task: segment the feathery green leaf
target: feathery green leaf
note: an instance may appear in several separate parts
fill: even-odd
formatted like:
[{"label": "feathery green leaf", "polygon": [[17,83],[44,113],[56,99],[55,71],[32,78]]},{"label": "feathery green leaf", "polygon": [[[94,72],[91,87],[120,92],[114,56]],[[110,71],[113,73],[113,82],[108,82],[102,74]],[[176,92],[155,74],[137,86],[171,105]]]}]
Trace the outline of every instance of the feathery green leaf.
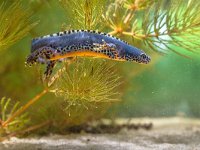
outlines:
[{"label": "feathery green leaf", "polygon": [[102,13],[103,15],[104,8],[106,1],[107,0],[100,0],[102,1],[96,0],[60,0],[61,4],[65,10],[67,14],[68,21],[73,28],[78,29],[98,29],[96,28],[100,27],[100,23],[102,18]]},{"label": "feathery green leaf", "polygon": [[10,6],[6,7],[7,3],[7,2],[2,1],[4,2],[0,3],[0,51],[6,48],[7,48],[16,42],[24,37],[36,24],[37,23],[33,23],[30,18],[32,14],[26,9],[23,9],[20,1],[17,1],[11,4]]},{"label": "feathery green leaf", "polygon": [[[17,117],[7,125],[8,126],[2,127],[0,124],[0,136],[6,134],[10,133],[11,132],[15,132],[19,130],[24,128],[30,120],[29,121],[28,115],[27,113],[23,113],[23,114]],[[0,104],[0,118],[1,124],[4,122],[13,114],[16,109],[19,109],[19,102],[16,102],[16,103],[12,105],[11,102],[12,102],[11,99],[6,99],[4,96],[2,99],[1,97]]]}]

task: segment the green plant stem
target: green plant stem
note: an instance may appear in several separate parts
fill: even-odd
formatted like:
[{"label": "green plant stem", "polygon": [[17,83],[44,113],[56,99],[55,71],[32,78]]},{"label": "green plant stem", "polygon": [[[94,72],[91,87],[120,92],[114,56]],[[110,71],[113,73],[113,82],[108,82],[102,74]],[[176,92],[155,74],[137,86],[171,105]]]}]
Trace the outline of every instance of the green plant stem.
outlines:
[{"label": "green plant stem", "polygon": [[117,31],[112,31],[107,34],[113,35],[117,34]]},{"label": "green plant stem", "polygon": [[4,122],[2,123],[2,127],[5,127],[11,122],[15,119],[15,117],[19,116],[21,114],[26,110],[34,103],[40,98],[48,92],[47,88],[46,90],[45,88],[41,93],[37,94],[34,98],[29,101],[28,102],[28,103],[23,106],[19,109],[12,115]]},{"label": "green plant stem", "polygon": [[1,142],[9,138],[20,134],[24,134],[28,132],[32,131],[45,126],[50,124],[52,122],[49,120],[46,121],[41,123],[30,127],[24,130],[12,133],[4,137],[2,137],[0,138],[0,142]]}]

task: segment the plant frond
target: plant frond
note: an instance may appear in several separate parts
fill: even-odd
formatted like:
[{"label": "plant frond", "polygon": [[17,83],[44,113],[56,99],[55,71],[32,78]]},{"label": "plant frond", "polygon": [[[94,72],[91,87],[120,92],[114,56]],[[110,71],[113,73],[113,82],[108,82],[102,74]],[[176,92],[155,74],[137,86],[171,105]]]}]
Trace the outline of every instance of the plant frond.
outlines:
[{"label": "plant frond", "polygon": [[124,30],[130,26],[125,26],[124,22],[129,12],[129,10],[124,8],[124,2],[122,1],[117,1],[115,2],[110,4],[108,7],[106,12],[103,16],[104,19],[107,25],[108,26],[112,29],[116,31],[117,33],[121,32],[121,31],[123,27],[123,31]]},{"label": "plant frond", "polygon": [[110,65],[103,61],[90,59],[78,59],[78,60],[69,66],[66,70],[62,71],[59,77],[54,81],[54,85],[53,83],[50,88],[50,92],[52,92],[57,96],[62,97],[64,98],[67,105],[66,110],[73,106],[80,107],[84,107],[87,109],[89,105],[92,105],[96,103],[109,102],[118,101],[120,93],[117,91],[117,87],[121,84],[120,79],[120,78],[114,70],[112,65],[110,63]]},{"label": "plant frond", "polygon": [[11,132],[14,132],[19,130],[25,127],[30,120],[29,121],[28,114],[26,113],[24,113],[20,115],[17,117],[6,126],[4,127],[2,127],[2,125],[18,108],[19,110],[19,102],[16,102],[16,103],[12,105],[11,103],[11,99],[6,99],[4,96],[2,99],[1,97],[0,104],[0,119],[1,123],[0,128],[0,135],[7,134]]},{"label": "plant frond", "polygon": [[[162,54],[171,51],[181,56],[188,57],[188,55],[199,54],[200,50],[200,38],[199,40],[200,32],[200,15],[199,17],[200,9],[200,1],[196,0],[192,0],[188,1],[184,0],[171,1],[163,0],[159,1],[155,0],[152,0],[150,5],[149,1],[141,0],[123,0],[119,1],[116,1],[108,6],[107,11],[104,16],[104,19],[108,26],[111,30],[110,34],[116,34],[122,38],[124,38],[131,43],[136,46],[138,46],[142,49],[149,49],[153,50]],[[129,37],[133,37],[131,42]],[[139,13],[136,11],[140,10]],[[147,8],[149,9],[142,9]]]},{"label": "plant frond", "polygon": [[200,42],[199,38],[200,34],[200,15],[199,17],[200,9],[200,1],[196,0],[191,0],[187,4],[185,0],[179,0],[175,3],[171,2],[167,8],[168,9],[163,9],[162,4],[164,1],[160,2],[155,5],[145,14],[145,18],[143,22],[143,31],[144,37],[141,38],[149,47],[156,51],[163,52],[172,51],[180,55],[184,55],[184,51],[197,52],[199,53],[200,49]]},{"label": "plant frond", "polygon": [[24,37],[36,24],[31,21],[31,14],[27,9],[23,9],[20,1],[17,1],[13,3],[9,6],[7,6],[6,2],[2,1],[4,2],[0,2],[0,51],[6,48],[7,48],[16,42]]},{"label": "plant frond", "polygon": [[145,9],[149,7],[155,2],[157,2],[157,0],[124,0],[124,4],[125,2],[124,6],[125,8],[136,11],[137,10],[141,10]]},{"label": "plant frond", "polygon": [[100,23],[102,18],[102,14],[104,10],[104,5],[105,7],[106,0],[100,0],[102,1],[96,0],[61,0],[60,2],[67,14],[68,20],[71,24],[72,27],[73,25],[73,28],[80,29],[96,29],[101,26],[100,25],[99,23]]}]

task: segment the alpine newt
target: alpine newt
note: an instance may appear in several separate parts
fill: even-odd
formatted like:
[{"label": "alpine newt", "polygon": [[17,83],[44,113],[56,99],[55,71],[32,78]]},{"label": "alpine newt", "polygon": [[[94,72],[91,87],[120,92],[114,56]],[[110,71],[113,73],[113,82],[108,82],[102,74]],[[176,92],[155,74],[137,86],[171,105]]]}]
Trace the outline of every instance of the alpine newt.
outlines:
[{"label": "alpine newt", "polygon": [[36,38],[32,40],[31,53],[27,59],[27,64],[31,65],[37,62],[48,64],[45,73],[46,77],[50,76],[52,72],[54,66],[56,62],[64,59],[65,58],[80,56],[84,56],[104,58],[120,61],[133,61],[138,63],[142,63],[146,64],[150,62],[150,57],[141,50],[128,44],[128,43],[118,38],[108,34],[101,32],[94,31],[90,30],[68,30],[70,31],[65,31]]}]

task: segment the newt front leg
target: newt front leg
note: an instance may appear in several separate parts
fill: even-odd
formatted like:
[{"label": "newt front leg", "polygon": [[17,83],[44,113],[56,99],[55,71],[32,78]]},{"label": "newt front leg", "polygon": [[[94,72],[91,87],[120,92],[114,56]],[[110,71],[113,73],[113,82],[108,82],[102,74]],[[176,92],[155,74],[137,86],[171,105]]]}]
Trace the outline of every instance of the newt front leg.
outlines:
[{"label": "newt front leg", "polygon": [[33,64],[38,62],[39,63],[43,63],[47,64],[47,66],[46,70],[44,74],[45,74],[45,78],[48,78],[52,73],[52,71],[54,67],[56,62],[57,62],[56,60],[52,61],[50,59],[56,55],[56,50],[54,48],[45,46],[38,49],[38,50],[30,54],[27,59],[26,63],[30,66]]}]

